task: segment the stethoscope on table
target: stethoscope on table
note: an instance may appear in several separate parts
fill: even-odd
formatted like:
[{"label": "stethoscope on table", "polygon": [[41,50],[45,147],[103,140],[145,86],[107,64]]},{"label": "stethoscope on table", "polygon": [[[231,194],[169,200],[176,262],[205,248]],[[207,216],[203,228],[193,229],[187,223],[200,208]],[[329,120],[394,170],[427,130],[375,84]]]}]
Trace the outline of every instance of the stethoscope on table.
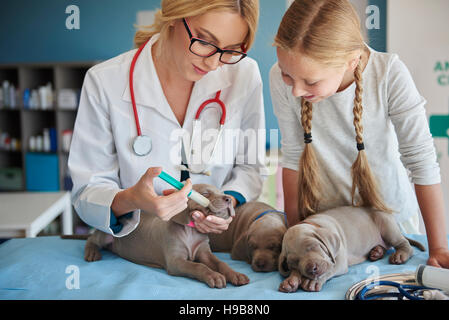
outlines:
[{"label": "stethoscope on table", "polygon": [[[133,81],[133,75],[136,62],[143,49],[149,40],[147,40],[136,52],[131,63],[129,75],[129,80],[130,92],[133,109],[137,132],[137,135],[133,143],[133,149],[135,154],[139,156],[146,156],[152,151],[152,141],[150,137],[142,134],[135,99]],[[209,104],[216,103],[220,106],[221,110],[220,127],[211,153],[209,159],[206,164],[210,162],[214,155],[219,141],[221,137],[226,118],[226,106],[220,98],[221,90],[216,93],[214,98],[207,100],[201,104],[196,113],[193,125],[193,129],[190,144],[190,150],[189,154],[192,155],[195,153],[193,141],[198,133],[198,128],[201,123],[200,114]],[[180,170],[187,170],[194,173],[210,175],[210,172],[206,170],[207,168],[195,170],[180,164]],[[182,146],[183,157],[186,157],[185,153],[184,142]],[[187,162],[187,159],[183,160]]]},{"label": "stethoscope on table", "polygon": [[[390,298],[396,298],[400,300],[408,299],[409,300],[425,300],[422,296],[422,291],[430,289],[426,287],[410,284],[402,284],[398,282],[390,281],[380,281],[376,282],[372,282],[364,286],[355,299],[362,300],[372,300]],[[382,291],[377,288],[382,287],[394,288],[398,291],[395,292],[391,290],[385,289]],[[371,293],[372,289],[375,292]]]},{"label": "stethoscope on table", "polygon": [[424,265],[419,265],[414,273],[409,272],[405,273],[388,274],[379,276],[375,279],[368,279],[360,281],[351,286],[346,293],[345,298],[348,300],[375,300],[379,299],[417,300],[427,300],[432,299],[449,300],[449,297],[445,294],[449,293],[449,269],[445,269]]}]

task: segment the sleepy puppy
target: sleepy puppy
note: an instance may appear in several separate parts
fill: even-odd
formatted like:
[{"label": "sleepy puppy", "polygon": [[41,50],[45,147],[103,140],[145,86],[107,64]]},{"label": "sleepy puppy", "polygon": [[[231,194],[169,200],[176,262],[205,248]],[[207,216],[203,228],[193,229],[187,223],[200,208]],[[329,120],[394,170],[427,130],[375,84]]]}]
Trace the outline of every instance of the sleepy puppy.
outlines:
[{"label": "sleepy puppy", "polygon": [[212,288],[222,288],[226,286],[226,281],[238,286],[249,283],[248,277],[231,269],[227,264],[221,261],[211,252],[208,241],[208,235],[200,233],[194,228],[186,225],[191,221],[191,213],[196,210],[200,211],[206,215],[214,215],[226,219],[235,214],[231,199],[212,185],[198,184],[193,186],[193,189],[207,197],[210,201],[210,206],[206,208],[189,199],[187,205],[187,209],[173,217],[170,221],[164,221],[157,216],[146,212],[141,213],[140,222],[136,229],[128,235],[123,237],[114,237],[97,230],[88,239],[85,246],[85,261],[95,261],[101,259],[100,248],[105,248],[127,260],[147,266],[164,268],[169,275],[190,277],[206,283]]},{"label": "sleepy puppy", "polygon": [[370,255],[372,260],[379,258],[378,254],[370,249],[382,247],[386,248],[395,247],[395,252],[389,257],[389,262],[393,264],[401,264],[406,262],[413,253],[410,242],[424,252],[425,248],[420,243],[406,238],[402,235],[392,215],[384,212],[371,210],[367,208],[353,207],[349,206],[332,209],[310,216],[298,224],[289,228],[284,236],[282,251],[279,261],[279,271],[286,279],[280,284],[279,291],[286,292],[295,292],[300,285],[305,291],[320,291],[324,283],[332,277],[346,273],[350,265],[361,263]]},{"label": "sleepy puppy", "polygon": [[253,270],[257,272],[267,272],[277,270],[279,255],[281,251],[282,239],[287,228],[285,214],[264,203],[253,201],[239,206],[235,209],[236,213],[228,229],[224,232],[220,234],[210,234],[210,244],[213,251],[220,251],[231,252],[231,258],[237,260],[243,260],[250,264]]}]

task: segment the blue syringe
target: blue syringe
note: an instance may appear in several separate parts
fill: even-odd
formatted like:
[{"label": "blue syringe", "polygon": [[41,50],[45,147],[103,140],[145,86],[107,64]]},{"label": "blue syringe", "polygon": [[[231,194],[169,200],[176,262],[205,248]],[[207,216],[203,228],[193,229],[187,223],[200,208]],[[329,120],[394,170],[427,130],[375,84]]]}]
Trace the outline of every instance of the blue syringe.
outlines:
[{"label": "blue syringe", "polygon": [[[168,174],[166,172],[162,171],[159,176],[162,179],[180,191],[184,186],[185,185]],[[190,193],[189,192],[188,197],[202,206],[207,207],[210,203],[210,201],[199,193],[192,189]]]}]

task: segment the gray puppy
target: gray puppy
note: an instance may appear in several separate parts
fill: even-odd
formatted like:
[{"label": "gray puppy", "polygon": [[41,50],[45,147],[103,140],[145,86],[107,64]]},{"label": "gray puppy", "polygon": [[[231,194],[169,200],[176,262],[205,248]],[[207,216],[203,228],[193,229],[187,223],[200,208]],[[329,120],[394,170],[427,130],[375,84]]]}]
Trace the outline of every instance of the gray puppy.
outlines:
[{"label": "gray puppy", "polygon": [[363,262],[371,255],[371,259],[376,259],[380,257],[375,251],[380,247],[386,248],[395,247],[395,252],[389,257],[389,262],[393,264],[401,264],[406,262],[414,252],[410,243],[425,251],[423,245],[418,242],[405,238],[401,233],[392,215],[384,212],[351,206],[332,209],[310,216],[299,224],[289,228],[284,236],[282,251],[279,260],[279,271],[286,279],[279,285],[279,290],[283,292],[295,292],[300,285],[305,291],[320,291],[324,283],[332,277],[346,273],[349,266]]},{"label": "gray puppy", "polygon": [[213,251],[220,251],[231,252],[231,258],[237,260],[243,260],[250,264],[253,270],[257,272],[266,272],[278,270],[278,260],[282,245],[282,239],[286,230],[286,219],[284,213],[277,211],[272,207],[265,203],[253,201],[241,205],[236,208],[236,214],[227,231],[220,234],[209,234],[210,244]]},{"label": "gray puppy", "polygon": [[187,226],[191,221],[191,213],[196,210],[200,211],[206,215],[214,215],[226,219],[235,215],[230,197],[222,193],[216,188],[210,185],[202,184],[196,184],[192,188],[210,200],[210,206],[206,208],[189,199],[185,210],[174,217],[169,221],[164,221],[157,216],[146,212],[141,213],[140,222],[136,229],[128,235],[123,237],[115,237],[97,230],[87,240],[85,247],[85,261],[95,261],[101,259],[100,248],[105,248],[125,259],[139,264],[166,269],[169,275],[190,277],[206,283],[210,288],[222,288],[226,286],[226,281],[238,286],[249,283],[248,277],[231,269],[227,264],[219,260],[211,251],[208,240],[208,235],[200,233],[194,228]]}]

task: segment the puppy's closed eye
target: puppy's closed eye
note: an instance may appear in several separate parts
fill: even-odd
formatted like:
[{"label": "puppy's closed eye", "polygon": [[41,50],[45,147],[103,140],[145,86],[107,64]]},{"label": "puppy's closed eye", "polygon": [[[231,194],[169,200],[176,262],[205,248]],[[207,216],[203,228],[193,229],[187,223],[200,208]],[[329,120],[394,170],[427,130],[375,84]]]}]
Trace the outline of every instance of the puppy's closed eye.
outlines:
[{"label": "puppy's closed eye", "polygon": [[306,247],[306,252],[309,252],[317,249],[318,245],[319,244],[313,244]]},{"label": "puppy's closed eye", "polygon": [[276,243],[271,243],[267,248],[268,250],[277,251],[281,251],[281,245]]}]

